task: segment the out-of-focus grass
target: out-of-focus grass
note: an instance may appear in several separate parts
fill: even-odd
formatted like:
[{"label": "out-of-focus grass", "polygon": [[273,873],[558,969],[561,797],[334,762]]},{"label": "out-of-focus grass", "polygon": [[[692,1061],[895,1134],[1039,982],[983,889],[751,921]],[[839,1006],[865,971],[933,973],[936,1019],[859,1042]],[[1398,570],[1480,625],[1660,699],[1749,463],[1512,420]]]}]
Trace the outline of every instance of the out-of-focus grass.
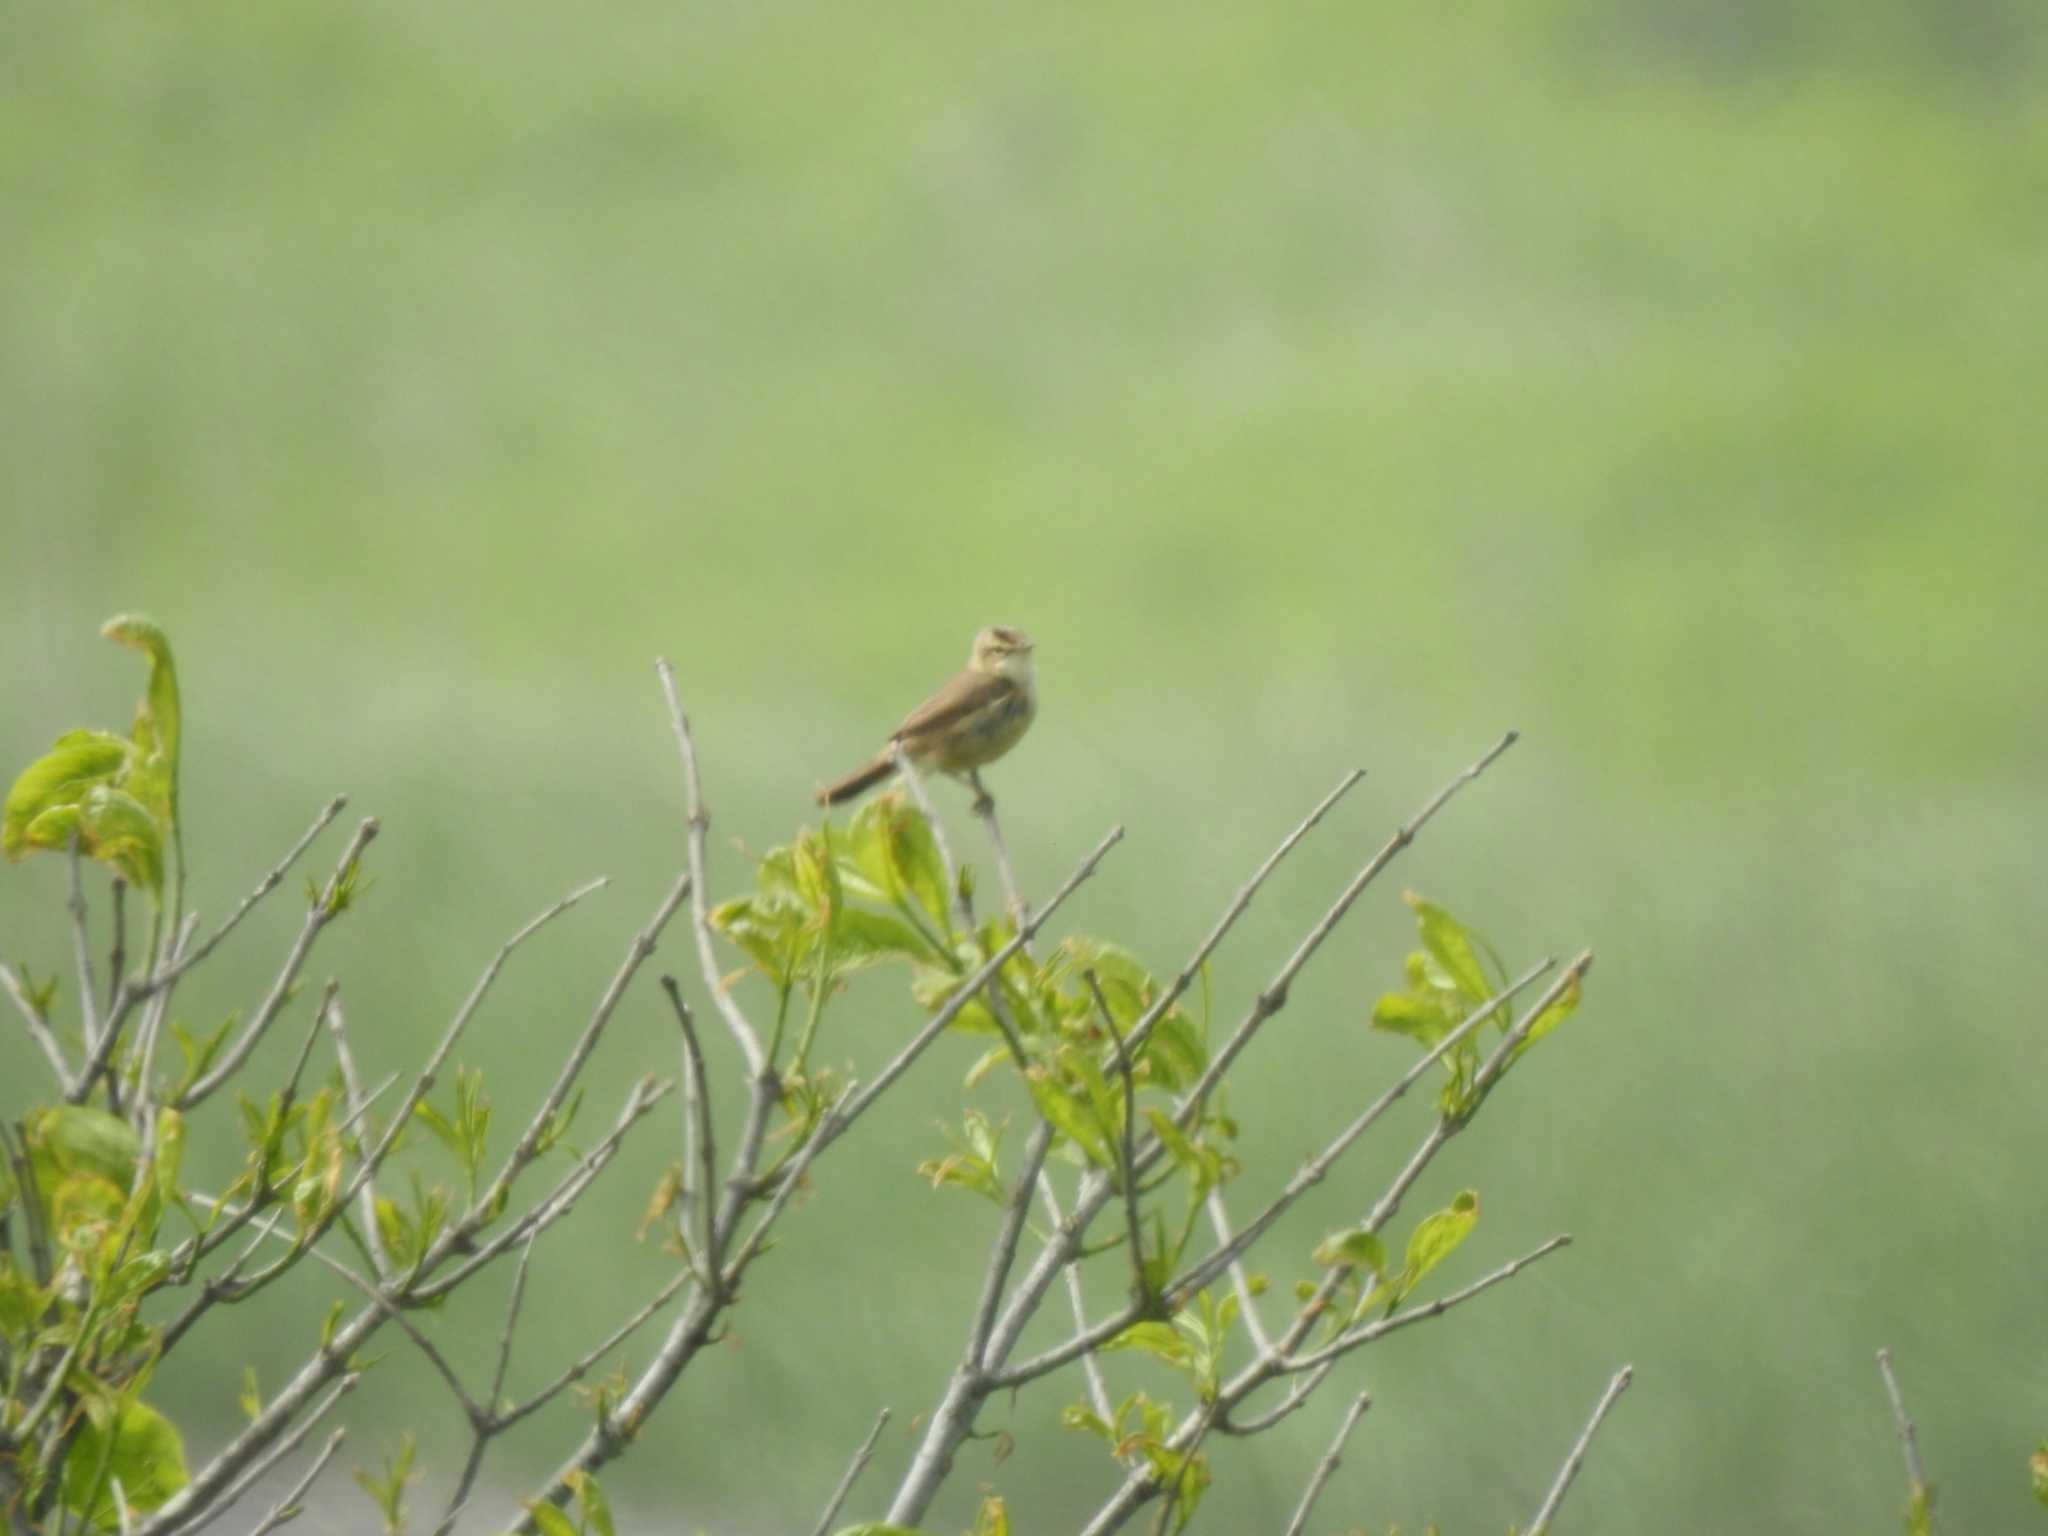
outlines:
[{"label": "out-of-focus grass", "polygon": [[[677,783],[649,659],[675,657],[706,753],[724,884],[805,813],[810,786],[854,759],[996,617],[1039,635],[1047,709],[997,783],[1020,865],[1041,891],[1114,819],[1132,832],[1072,918],[1172,967],[1247,869],[1345,767],[1374,771],[1217,968],[1218,1007],[1238,1007],[1393,820],[1511,724],[1528,738],[1409,854],[1276,1025],[1236,1103],[1263,1188],[1404,1058],[1358,1025],[1404,948],[1403,881],[1446,901],[1520,956],[1590,941],[1601,953],[1586,1011],[1453,1155],[1430,1195],[1476,1184],[1487,1214],[1452,1283],[1561,1228],[1579,1244],[1454,1322],[1404,1335],[1358,1365],[1380,1404],[1324,1509],[1330,1521],[1483,1530],[1524,1518],[1612,1365],[1640,1372],[1572,1504],[1583,1530],[1842,1529],[1891,1519],[1901,1496],[1870,1352],[1895,1346],[1951,1520],[1989,1530],[2021,1517],[2024,1453],[2040,1430],[2037,1179],[2045,1145],[2027,1067],[2047,816],[2039,586],[2048,170],[2042,25],[2033,6],[1556,4],[1046,13],[657,6],[127,10],[21,5],[0,26],[1,755],[9,772],[64,726],[126,718],[136,670],[90,635],[107,612],[143,606],[171,629],[186,673],[196,899],[219,913],[337,788],[386,821],[370,899],[322,952],[380,1069],[413,1061],[502,934],[590,871],[617,885],[519,960],[474,1040],[510,1119],[676,865]],[[665,1408],[622,1494],[714,1528],[783,1528],[827,1489],[878,1404],[928,1405],[963,1329],[980,1219],[912,1180],[965,1045],[821,1174],[706,1380]],[[543,1278],[574,1293],[521,1355],[536,1372],[662,1264],[616,1254],[668,1145],[651,1135]],[[1018,1399],[1012,1461],[968,1460],[939,1530],[991,1481],[1030,1530],[1053,1530],[1111,1474],[1040,1393]],[[1335,1423],[1336,1401],[1267,1444],[1219,1449],[1218,1528],[1272,1525]],[[0,947],[57,964],[59,870],[25,866],[0,878]],[[291,923],[280,910],[183,1001],[194,1022],[246,1002]],[[674,1047],[650,988],[599,1065],[600,1105]],[[212,1379],[164,1378],[180,1409],[225,1428],[254,1329],[220,1329]],[[890,975],[863,981],[841,1050],[866,1060],[909,1025]],[[1291,1235],[1300,1255],[1402,1151],[1390,1138]],[[389,1420],[446,1426],[395,1356]],[[9,1111],[27,1102],[25,1043],[0,1033]],[[294,1355],[283,1332],[255,1344],[271,1385]]]}]

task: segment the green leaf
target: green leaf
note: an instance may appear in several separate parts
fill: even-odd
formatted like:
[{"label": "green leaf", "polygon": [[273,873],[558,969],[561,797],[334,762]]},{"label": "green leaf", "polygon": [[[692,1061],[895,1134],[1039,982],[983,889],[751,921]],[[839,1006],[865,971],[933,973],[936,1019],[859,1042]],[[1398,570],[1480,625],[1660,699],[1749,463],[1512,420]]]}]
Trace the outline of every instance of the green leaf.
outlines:
[{"label": "green leaf", "polygon": [[848,833],[853,862],[858,870],[895,900],[910,901],[946,929],[950,927],[944,867],[934,837],[923,816],[898,793],[893,792],[873,799],[857,813]]},{"label": "green leaf", "polygon": [[105,784],[90,789],[79,806],[78,826],[82,850],[117,869],[133,886],[153,892],[161,889],[163,873],[163,823],[142,802],[123,790]]},{"label": "green leaf", "polygon": [[1476,1224],[1479,1214],[1479,1200],[1475,1191],[1467,1189],[1455,1196],[1450,1206],[1425,1218],[1410,1235],[1396,1301],[1412,1292],[1418,1283],[1464,1241]]},{"label": "green leaf", "polygon": [[546,1500],[526,1501],[526,1506],[532,1515],[536,1526],[543,1536],[579,1536],[575,1526],[561,1510]]},{"label": "green leaf", "polygon": [[68,846],[68,828],[57,842],[46,840],[57,835],[55,822],[47,823],[34,842],[28,834],[32,824],[58,810],[75,807],[94,786],[110,784],[127,765],[135,749],[129,741],[107,732],[74,731],[60,738],[51,751],[24,770],[10,789],[0,821],[0,847],[9,859],[19,859],[32,848]]},{"label": "green leaf", "polygon": [[1411,1037],[1424,1047],[1432,1047],[1453,1029],[1462,1020],[1462,1014],[1454,1011],[1439,991],[1418,989],[1405,992],[1384,994],[1375,1005],[1371,1020],[1372,1027]]},{"label": "green leaf", "polygon": [[924,1530],[882,1523],[866,1522],[858,1525],[841,1528],[834,1536],[928,1536]]},{"label": "green leaf", "polygon": [[120,1529],[119,1512],[112,1494],[112,1482],[118,1478],[129,1509],[140,1513],[155,1510],[189,1483],[181,1438],[171,1421],[138,1399],[128,1398],[94,1412],[94,1399],[87,1398],[88,1408],[64,1461],[63,1494],[65,1506],[103,1532]]},{"label": "green leaf", "polygon": [[26,1137],[38,1179],[50,1188],[63,1173],[90,1173],[106,1179],[125,1192],[141,1153],[140,1137],[127,1122],[109,1112],[92,1107],[67,1105],[48,1108],[32,1114],[26,1124]]},{"label": "green leaf", "polygon": [[2048,1506],[2048,1439],[2044,1439],[2029,1461],[2029,1467],[2034,1495],[2044,1506]]},{"label": "green leaf", "polygon": [[1088,1106],[1056,1080],[1043,1068],[1034,1068],[1028,1075],[1028,1083],[1034,1100],[1042,1115],[1061,1133],[1065,1135],[1096,1165],[1106,1168],[1116,1167],[1118,1159],[1112,1152],[1101,1125]]},{"label": "green leaf", "polygon": [[1518,1058],[1561,1024],[1576,1010],[1582,998],[1582,988],[1579,976],[1573,976],[1563,991],[1532,1023],[1527,1033],[1510,1057],[1510,1061]]},{"label": "green leaf", "polygon": [[1185,1365],[1192,1358],[1192,1347],[1189,1340],[1171,1324],[1153,1320],[1136,1322],[1101,1345],[1102,1352],[1133,1349],[1151,1354],[1174,1365]]},{"label": "green leaf", "polygon": [[1384,1275],[1387,1267],[1387,1258],[1384,1247],[1375,1234],[1363,1228],[1358,1228],[1326,1238],[1312,1252],[1313,1261],[1326,1267],[1347,1266],[1368,1270],[1376,1277]]},{"label": "green leaf", "polygon": [[131,614],[111,618],[102,627],[101,634],[115,643],[147,655],[151,666],[146,693],[139,706],[132,734],[141,759],[136,783],[131,786],[168,827],[176,823],[178,771],[181,737],[181,713],[178,684],[170,645],[163,629],[143,615]]},{"label": "green leaf", "polygon": [[580,1469],[570,1472],[563,1481],[574,1495],[587,1527],[596,1536],[616,1536],[614,1523],[606,1500],[596,1479],[585,1471]]},{"label": "green leaf", "polygon": [[832,925],[832,968],[837,973],[896,956],[918,961],[930,958],[934,952],[929,940],[910,925],[892,916],[849,904],[837,912]]},{"label": "green leaf", "polygon": [[1427,901],[1412,891],[1406,891],[1402,897],[1417,914],[1420,937],[1425,950],[1464,995],[1474,1002],[1483,1002],[1494,996],[1494,989],[1482,968],[1473,936],[1445,910]]}]

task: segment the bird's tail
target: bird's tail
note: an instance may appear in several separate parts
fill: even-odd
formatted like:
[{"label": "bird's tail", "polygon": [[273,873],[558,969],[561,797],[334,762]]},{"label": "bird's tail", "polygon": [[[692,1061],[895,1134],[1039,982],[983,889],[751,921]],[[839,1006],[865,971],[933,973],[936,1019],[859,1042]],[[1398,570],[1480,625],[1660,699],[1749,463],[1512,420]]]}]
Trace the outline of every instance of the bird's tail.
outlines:
[{"label": "bird's tail", "polygon": [[820,806],[834,806],[854,799],[890,775],[895,769],[895,763],[889,755],[881,755],[862,768],[820,789],[816,797]]}]

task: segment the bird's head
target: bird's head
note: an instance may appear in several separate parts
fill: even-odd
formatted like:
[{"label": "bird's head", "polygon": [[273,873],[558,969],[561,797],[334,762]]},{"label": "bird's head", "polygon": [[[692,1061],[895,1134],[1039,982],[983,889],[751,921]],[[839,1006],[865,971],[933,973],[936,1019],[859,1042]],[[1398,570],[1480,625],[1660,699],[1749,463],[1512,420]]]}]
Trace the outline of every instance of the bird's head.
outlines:
[{"label": "bird's head", "polygon": [[995,624],[981,630],[974,639],[969,666],[981,673],[1005,677],[1017,682],[1027,682],[1031,679],[1034,642],[1020,630]]}]

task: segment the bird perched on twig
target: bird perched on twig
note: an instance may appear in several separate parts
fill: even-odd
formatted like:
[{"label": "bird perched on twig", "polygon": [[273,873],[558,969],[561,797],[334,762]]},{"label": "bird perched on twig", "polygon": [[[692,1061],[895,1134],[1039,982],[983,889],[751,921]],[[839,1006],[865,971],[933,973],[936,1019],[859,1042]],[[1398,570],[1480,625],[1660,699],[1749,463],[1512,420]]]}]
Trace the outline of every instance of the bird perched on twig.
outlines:
[{"label": "bird perched on twig", "polygon": [[1037,703],[1032,658],[1034,643],[1018,629],[998,625],[982,629],[975,637],[967,666],[901,722],[881,751],[865,766],[817,791],[818,803],[829,806],[852,800],[896,771],[896,753],[899,747],[919,771],[968,775],[1005,754],[1022,736],[1034,718]]}]

